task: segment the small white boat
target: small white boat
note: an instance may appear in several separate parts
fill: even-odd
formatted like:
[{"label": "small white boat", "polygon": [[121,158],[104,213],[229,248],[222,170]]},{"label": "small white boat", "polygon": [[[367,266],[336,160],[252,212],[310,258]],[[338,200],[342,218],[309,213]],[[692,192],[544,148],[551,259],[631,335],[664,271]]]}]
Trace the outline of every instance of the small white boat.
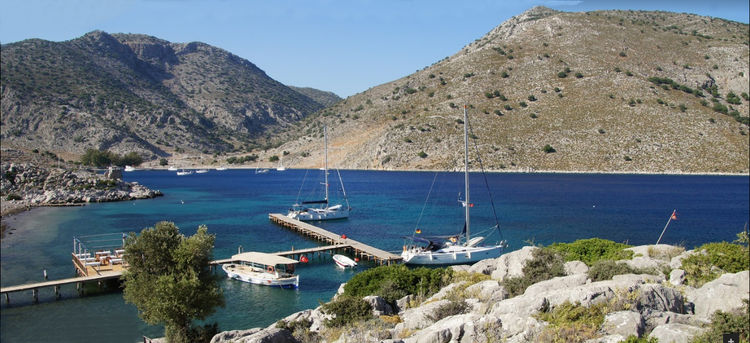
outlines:
[{"label": "small white boat", "polygon": [[254,284],[285,288],[298,288],[299,284],[299,275],[294,274],[295,266],[299,261],[276,255],[258,252],[246,252],[238,254],[232,256],[233,263],[229,264],[223,264],[222,268],[227,274],[229,278]]},{"label": "small white boat", "polygon": [[179,172],[178,170],[176,174],[179,176],[182,176],[194,174],[192,170],[180,170]]},{"label": "small white boat", "polygon": [[172,166],[171,165],[168,169],[168,171],[177,171],[178,169],[176,167]]},{"label": "small white boat", "polygon": [[278,171],[285,171],[286,169],[283,164],[283,156],[282,156],[279,162],[279,166],[275,169]]},{"label": "small white boat", "polygon": [[132,166],[127,165],[124,167],[124,171],[129,172],[135,171],[136,169]]},{"label": "small white boat", "polygon": [[344,255],[337,254],[333,256],[333,260],[335,261],[336,265],[342,268],[352,268],[356,266],[357,266],[357,262],[356,262],[350,258]]},{"label": "small white boat", "polygon": [[197,172],[195,173],[199,174],[208,173],[208,170],[206,169],[200,169],[195,171]]},{"label": "small white boat", "polygon": [[227,167],[222,167],[224,166],[215,168],[216,171],[222,171],[227,170]]}]

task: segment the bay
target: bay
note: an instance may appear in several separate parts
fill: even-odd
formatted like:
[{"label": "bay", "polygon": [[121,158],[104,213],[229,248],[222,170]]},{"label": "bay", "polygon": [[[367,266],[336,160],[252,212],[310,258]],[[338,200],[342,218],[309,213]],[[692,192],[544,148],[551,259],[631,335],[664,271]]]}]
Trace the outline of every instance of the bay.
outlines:
[{"label": "bay", "polygon": [[[494,202],[502,235],[491,234],[488,241],[509,240],[509,252],[529,243],[546,244],[596,237],[637,245],[655,243],[671,212],[677,208],[678,220],[671,223],[661,242],[690,248],[711,241],[733,241],[749,218],[749,178],[745,176],[689,175],[538,174],[491,173],[486,175],[472,174],[472,233],[491,229],[495,219],[490,204]],[[140,171],[125,173],[124,178],[164,192],[165,196],[148,200],[95,204],[71,208],[40,208],[10,218],[12,233],[3,238],[0,253],[0,283],[4,286],[42,281],[42,271],[46,269],[50,280],[74,276],[70,255],[74,235],[139,231],[162,220],[173,221],[185,235],[192,235],[200,224],[216,235],[214,258],[229,258],[241,245],[244,251],[278,251],[320,245],[269,222],[268,212],[285,213],[293,203],[311,196],[309,188],[320,188],[319,170],[290,170],[257,175],[251,170],[236,169],[177,177],[173,171]],[[315,225],[385,250],[399,252],[404,242],[403,236],[412,235],[418,227],[425,234],[451,234],[460,231],[463,225],[462,209],[458,201],[463,181],[463,173],[397,172],[342,170],[342,175],[353,211],[349,220],[319,223]],[[78,298],[73,287],[63,287],[62,301],[55,301],[51,290],[41,291],[40,304],[30,305],[31,294],[11,294],[10,305],[3,302],[0,314],[0,340],[4,342],[76,342],[92,338],[114,342],[142,342],[142,336],[160,337],[164,329],[142,323],[132,305],[124,303],[120,292],[109,292]],[[319,301],[326,301],[355,273],[374,265],[367,263],[355,271],[337,269],[329,258],[322,256],[297,269],[302,279],[299,290],[284,290],[252,285],[222,278],[221,284],[228,304],[207,320],[220,322],[220,330],[244,329],[268,325],[293,312],[318,306]],[[331,190],[335,197],[341,192],[340,186],[331,180]],[[492,194],[483,191],[486,182]]]}]

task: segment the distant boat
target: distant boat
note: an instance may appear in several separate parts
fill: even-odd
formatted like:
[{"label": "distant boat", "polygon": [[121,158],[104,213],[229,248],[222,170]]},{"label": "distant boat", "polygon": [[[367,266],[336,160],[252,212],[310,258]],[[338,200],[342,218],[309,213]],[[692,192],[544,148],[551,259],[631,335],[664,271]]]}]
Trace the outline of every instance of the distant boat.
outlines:
[{"label": "distant boat", "polygon": [[168,171],[177,171],[178,169],[176,167],[172,166],[171,165],[168,169]]},{"label": "distant boat", "polygon": [[351,268],[357,266],[357,262],[356,262],[350,258],[344,255],[337,254],[333,256],[333,259],[337,266],[341,267],[342,268]]},{"label": "distant boat", "polygon": [[279,161],[279,166],[275,169],[278,171],[285,171],[286,169],[283,165],[283,156],[282,156]]},{"label": "distant boat", "polygon": [[265,168],[259,168],[259,162],[257,167],[256,165],[255,174],[261,174],[266,173],[270,170]]},{"label": "distant boat", "polygon": [[208,170],[206,169],[201,169],[194,171],[199,174],[206,173],[208,173]]},{"label": "distant boat", "polygon": [[294,204],[287,215],[287,217],[303,221],[316,221],[342,219],[348,218],[351,209],[348,202],[341,178],[340,173],[338,175],[346,205],[341,204],[331,205],[329,197],[329,190],[327,148],[327,127],[324,127],[324,145],[325,149],[324,158],[324,180],[323,187],[325,191],[325,198],[320,200],[314,200],[304,201]]},{"label": "distant boat", "polygon": [[[465,196],[464,200],[458,199],[464,209],[464,226],[461,233],[449,236],[434,236],[420,237],[416,236],[404,237],[415,243],[427,244],[424,246],[419,246],[415,244],[404,245],[402,255],[403,263],[415,265],[443,265],[472,263],[485,259],[498,257],[508,243],[504,241],[488,246],[478,246],[485,238],[480,236],[470,237],[470,209],[474,206],[469,197],[468,142],[468,115],[464,106],[464,191]],[[492,229],[500,230],[498,223]],[[419,234],[423,231],[418,228],[415,232]]]},{"label": "distant boat", "polygon": [[231,256],[234,263],[222,265],[222,269],[226,272],[229,278],[254,284],[285,288],[298,288],[299,284],[299,275],[294,274],[295,264],[299,263],[298,261],[281,256],[258,252],[246,252]]},{"label": "distant boat", "polygon": [[224,166],[215,168],[216,171],[222,171],[227,170],[227,167],[222,167]]},{"label": "distant boat", "polygon": [[192,170],[180,170],[179,172],[178,170],[176,174],[179,176],[182,176],[194,174]]},{"label": "distant boat", "polygon": [[137,169],[132,166],[127,165],[124,167],[124,171],[129,172],[135,171]]}]

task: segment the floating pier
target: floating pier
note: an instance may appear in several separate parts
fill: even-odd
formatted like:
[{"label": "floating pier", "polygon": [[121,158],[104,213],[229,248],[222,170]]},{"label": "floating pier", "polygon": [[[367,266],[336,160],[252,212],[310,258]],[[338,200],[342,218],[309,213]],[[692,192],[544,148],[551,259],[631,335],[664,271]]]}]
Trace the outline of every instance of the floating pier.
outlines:
[{"label": "floating pier", "polygon": [[276,213],[269,213],[269,219],[274,223],[306,236],[329,244],[330,245],[306,249],[293,250],[274,253],[283,256],[291,256],[304,255],[310,253],[337,250],[349,251],[355,256],[361,259],[371,260],[381,265],[389,265],[393,263],[399,263],[401,260],[401,256],[376,248],[352,239],[343,237],[337,234],[304,222],[290,218],[282,214]]}]

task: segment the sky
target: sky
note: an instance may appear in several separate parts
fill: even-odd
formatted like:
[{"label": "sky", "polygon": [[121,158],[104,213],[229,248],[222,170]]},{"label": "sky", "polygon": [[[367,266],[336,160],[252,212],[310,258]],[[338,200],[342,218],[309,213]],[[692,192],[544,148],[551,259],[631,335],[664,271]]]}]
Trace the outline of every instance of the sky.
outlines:
[{"label": "sky", "polygon": [[73,0],[0,0],[0,43],[5,44],[33,38],[55,41],[72,40],[97,29],[110,33],[132,33],[145,34],[176,43],[201,42],[221,48],[252,62],[274,79],[287,85],[320,89],[346,97],[411,74],[457,52],[464,46],[481,37],[506,20],[538,5],[569,12],[615,9],[654,10],[691,13],[747,23],[750,10],[747,0],[439,0]]}]

